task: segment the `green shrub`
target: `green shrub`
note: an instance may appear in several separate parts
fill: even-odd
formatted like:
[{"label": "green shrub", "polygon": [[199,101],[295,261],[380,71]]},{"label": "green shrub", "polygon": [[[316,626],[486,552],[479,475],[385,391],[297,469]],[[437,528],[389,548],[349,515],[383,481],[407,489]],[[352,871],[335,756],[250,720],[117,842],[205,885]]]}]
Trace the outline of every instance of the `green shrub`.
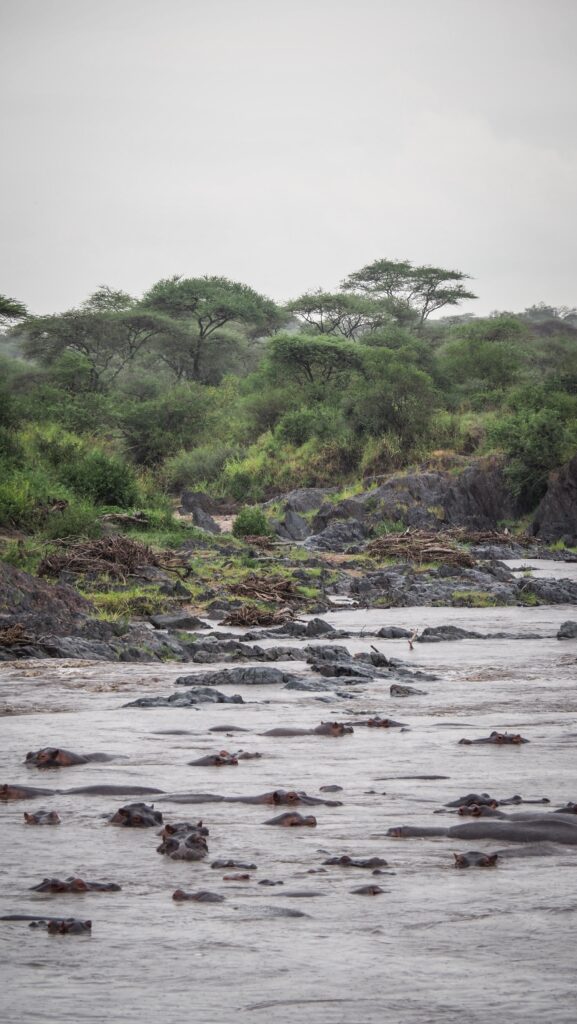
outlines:
[{"label": "green shrub", "polygon": [[97,517],[98,511],[89,501],[73,499],[62,512],[54,512],[49,515],[42,528],[41,535],[46,541],[70,537],[83,537],[92,538],[100,536],[102,529]]},{"label": "green shrub", "polygon": [[216,442],[199,446],[190,451],[182,451],[166,460],[162,468],[161,477],[166,486],[172,490],[194,486],[198,488],[203,482],[212,482],[216,480],[227,462],[239,456],[239,448],[220,442]]},{"label": "green shrub", "polygon": [[264,513],[260,508],[252,507],[246,507],[239,512],[234,521],[232,531],[234,536],[238,537],[249,536],[262,536],[269,535],[271,531],[268,521]]},{"label": "green shrub", "polygon": [[97,504],[117,506],[121,508],[129,508],[137,503],[139,497],[137,481],[133,470],[121,459],[98,450],[86,453],[75,453],[69,462],[61,467],[59,474],[61,479],[80,496],[90,498]]}]

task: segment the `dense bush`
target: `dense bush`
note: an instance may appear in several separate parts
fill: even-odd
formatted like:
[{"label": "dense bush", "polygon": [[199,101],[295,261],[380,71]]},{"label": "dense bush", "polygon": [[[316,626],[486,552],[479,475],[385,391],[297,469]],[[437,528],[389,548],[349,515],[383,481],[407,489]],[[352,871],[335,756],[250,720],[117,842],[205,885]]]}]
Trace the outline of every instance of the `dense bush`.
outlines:
[{"label": "dense bush", "polygon": [[270,534],[271,530],[264,512],[260,509],[255,507],[244,507],[234,519],[232,531],[235,537],[252,536],[264,536]]},{"label": "dense bush", "polygon": [[78,495],[92,499],[97,505],[112,505],[122,508],[128,508],[138,503],[139,493],[136,478],[133,470],[119,457],[110,456],[101,451],[95,450],[91,452],[78,452],[66,463],[60,467],[59,474],[61,479]]}]

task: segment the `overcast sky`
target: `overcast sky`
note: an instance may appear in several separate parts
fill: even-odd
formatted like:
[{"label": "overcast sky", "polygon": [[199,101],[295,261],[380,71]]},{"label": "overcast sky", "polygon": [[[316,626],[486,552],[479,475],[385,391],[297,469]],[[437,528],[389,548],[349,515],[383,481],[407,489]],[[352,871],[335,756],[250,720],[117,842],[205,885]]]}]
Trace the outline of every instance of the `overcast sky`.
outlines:
[{"label": "overcast sky", "polygon": [[315,287],[334,289],[347,274],[378,258],[395,258],[459,269],[471,275],[479,300],[462,308],[481,314],[496,309],[520,310],[536,302],[577,305],[576,253],[577,243],[577,0],[0,0],[0,102],[3,122],[0,196],[2,267],[0,290],[40,313],[69,309],[103,282],[138,295],[163,276],[221,274],[246,283],[279,301]]}]

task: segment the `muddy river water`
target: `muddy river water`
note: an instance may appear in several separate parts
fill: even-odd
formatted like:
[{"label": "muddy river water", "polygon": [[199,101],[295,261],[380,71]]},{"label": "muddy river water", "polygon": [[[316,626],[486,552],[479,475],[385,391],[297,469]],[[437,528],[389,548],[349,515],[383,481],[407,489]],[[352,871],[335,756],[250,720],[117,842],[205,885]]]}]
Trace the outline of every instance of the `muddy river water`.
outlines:
[{"label": "muddy river water", "polygon": [[[304,808],[317,816],[317,828],[273,828],[262,824],[277,811],[265,806],[226,802],[184,807],[165,799],[155,802],[167,821],[202,819],[209,830],[209,857],[200,863],[176,862],[158,855],[156,829],[111,828],[105,817],[132,798],[64,794],[2,805],[0,912],[91,918],[91,936],[51,936],[22,922],[0,922],[0,1018],[6,1024],[109,1021],[220,1024],[231,1021],[325,1024],[431,1024],[484,1024],[491,1021],[567,1023],[577,1020],[577,847],[556,848],[550,856],[502,860],[495,869],[455,871],[453,851],[503,847],[487,840],[395,839],[385,835],[390,826],[454,824],[455,818],[433,813],[464,793],[486,791],[497,797],[549,797],[552,808],[577,798],[577,640],[556,640],[559,624],[577,616],[574,607],[554,608],[337,610],[324,618],[356,634],[340,642],[353,653],[374,647],[438,678],[414,684],[428,693],[403,699],[390,697],[387,678],[350,688],[352,699],[267,686],[222,688],[243,695],[246,704],[147,709],[122,707],[137,696],[172,693],[176,676],[222,667],[218,665],[134,665],[62,661],[15,662],[1,667],[0,686],[5,717],[0,720],[0,781],[64,789],[99,783],[151,785],[170,793],[254,794],[283,787],[318,795],[321,786],[338,785],[343,806]],[[278,725],[315,726],[324,718],[353,722],[360,712],[393,717],[407,723],[408,730],[356,728],[353,736],[277,738],[258,734]],[[418,628],[449,623],[485,633],[503,631],[520,637],[420,644],[363,636],[388,624]],[[118,755],[115,761],[41,772],[22,765],[27,751],[49,745]],[[121,892],[52,896],[29,891],[44,878],[71,875],[121,884]],[[187,762],[223,747],[261,752],[264,757],[231,767],[191,767]],[[458,739],[486,735],[491,730],[521,732],[531,743],[519,747],[461,746]],[[374,878],[368,870],[322,865],[328,856],[386,857],[390,873]],[[256,864],[247,881],[224,881],[227,871],[210,868],[218,857]],[[23,812],[41,806],[58,810],[63,823],[53,827],[26,827]],[[174,903],[172,892],[208,890],[226,896],[222,904]],[[232,738],[207,730],[223,723],[248,729]],[[373,881],[385,891],[375,897],[356,894],[350,890]],[[310,675],[305,661],[274,664],[294,674]],[[263,878],[285,883],[272,887],[258,885]]]}]

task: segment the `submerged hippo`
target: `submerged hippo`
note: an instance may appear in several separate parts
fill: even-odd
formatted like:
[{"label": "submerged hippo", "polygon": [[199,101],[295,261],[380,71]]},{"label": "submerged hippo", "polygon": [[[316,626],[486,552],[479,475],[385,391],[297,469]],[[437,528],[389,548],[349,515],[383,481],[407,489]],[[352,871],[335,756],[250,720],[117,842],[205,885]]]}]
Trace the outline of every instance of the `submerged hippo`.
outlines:
[{"label": "submerged hippo", "polygon": [[28,799],[33,799],[45,796],[51,796],[57,794],[58,790],[30,787],[24,786],[17,784],[4,784],[0,786],[0,800],[5,801],[12,801]]},{"label": "submerged hippo", "polygon": [[466,853],[454,853],[454,867],[461,869],[468,868],[472,866],[477,867],[492,867],[496,866],[498,859],[498,853],[488,854],[477,851],[469,851]]},{"label": "submerged hippo", "polygon": [[313,815],[303,816],[297,812],[286,812],[268,820],[263,824],[284,827],[297,827],[301,826],[316,827],[317,823],[317,819]]},{"label": "submerged hippo", "polygon": [[353,894],[373,896],[381,894],[385,892],[381,887],[375,884],[370,884],[368,885],[361,886],[349,891]]},{"label": "submerged hippo", "polygon": [[53,878],[45,878],[42,882],[35,886],[31,887],[31,891],[57,893],[73,893],[121,891],[121,886],[115,883],[107,883],[91,882],[72,876],[64,880]]},{"label": "submerged hippo", "polygon": [[36,751],[28,752],[25,759],[25,764],[29,766],[34,766],[40,768],[56,768],[112,760],[113,758],[108,755],[97,753],[85,755],[81,755],[62,748],[55,748],[47,747]]},{"label": "submerged hippo", "polygon": [[472,740],[466,739],[462,739],[458,741],[460,745],[494,744],[499,746],[508,745],[520,745],[530,742],[519,734],[502,733],[493,730],[488,737],[479,738]]},{"label": "submerged hippo", "polygon": [[163,824],[163,817],[161,812],[155,811],[153,806],[147,805],[143,803],[135,803],[120,807],[109,820],[110,824],[126,827],[153,827]]},{"label": "submerged hippo", "polygon": [[430,827],[402,826],[389,829],[387,835],[394,838],[440,836],[455,837],[461,839],[486,839],[517,843],[537,843],[545,841],[568,845],[577,845],[577,816],[565,815],[554,812],[510,816],[506,820],[482,817],[473,822],[469,822],[450,827]]},{"label": "submerged hippo", "polygon": [[301,791],[279,789],[252,796],[225,796],[207,793],[188,793],[167,795],[164,801],[186,804],[193,804],[215,802],[234,802],[258,805],[262,804],[275,806],[284,805],[294,806],[300,803],[307,805],[342,806],[342,801],[325,800],[319,797],[313,797]]},{"label": "submerged hippo", "polygon": [[234,754],[232,754],[225,750],[221,750],[218,754],[208,755],[187,763],[192,766],[213,766],[238,765],[238,757]]},{"label": "submerged hippo", "polygon": [[332,722],[323,722],[317,727],[310,729],[304,729],[289,727],[277,727],[261,734],[267,736],[271,736],[288,737],[306,735],[318,735],[338,737],[355,732],[353,727],[349,725],[335,721]]},{"label": "submerged hippo", "polygon": [[185,860],[194,861],[203,859],[208,853],[208,845],[206,839],[210,831],[200,821],[195,824],[187,822],[180,822],[165,825],[161,833],[162,841],[156,852],[166,855],[174,860]]},{"label": "submerged hippo", "polygon": [[71,918],[59,919],[50,919],[47,923],[46,927],[49,934],[91,934],[92,924],[91,920],[82,920]]},{"label": "submerged hippo", "polygon": [[250,870],[257,870],[257,865],[233,860],[232,858],[227,860],[218,860],[211,863],[211,869],[221,870],[224,869],[231,869],[231,868],[249,871]]},{"label": "submerged hippo", "polygon": [[209,891],[201,890],[195,893],[190,893],[178,888],[172,895],[172,899],[177,902],[192,901],[207,903],[217,903],[224,902],[225,898],[224,896]]},{"label": "submerged hippo", "polygon": [[378,857],[364,858],[365,859],[354,858],[349,855],[343,855],[330,858],[323,862],[324,865],[336,865],[346,867],[351,867],[367,869],[375,869],[388,866],[388,862],[384,859]]},{"label": "submerged hippo", "polygon": [[39,811],[32,813],[24,812],[24,819],[26,824],[31,825],[57,825],[61,823],[61,819],[56,811],[48,811],[44,809],[40,809]]},{"label": "submerged hippo", "polygon": [[364,726],[371,728],[397,728],[406,727],[406,723],[401,723],[388,718],[382,718],[378,715],[366,720],[355,721],[355,725]]}]

